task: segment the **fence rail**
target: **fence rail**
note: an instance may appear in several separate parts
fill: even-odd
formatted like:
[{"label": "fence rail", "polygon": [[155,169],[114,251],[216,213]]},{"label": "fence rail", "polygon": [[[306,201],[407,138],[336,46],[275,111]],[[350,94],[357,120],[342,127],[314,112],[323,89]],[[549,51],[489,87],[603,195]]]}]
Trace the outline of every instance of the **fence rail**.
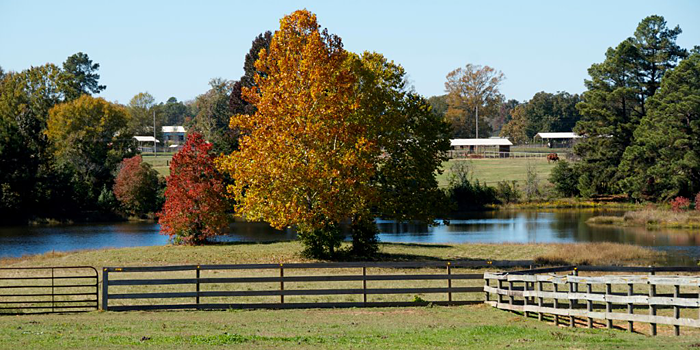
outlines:
[{"label": "fence rail", "polygon": [[[657,334],[657,324],[673,325],[675,335],[680,335],[680,326],[700,327],[700,319],[691,317],[688,312],[681,318],[681,310],[700,309],[700,276],[668,275],[656,275],[657,272],[699,272],[700,267],[607,267],[570,266],[566,267],[530,270],[508,273],[484,273],[485,285],[486,303],[501,309],[536,314],[541,321],[545,314],[552,314],[556,325],[563,321],[560,317],[568,318],[569,326],[576,327],[577,318],[585,319],[588,327],[593,327],[595,318],[604,320],[608,328],[613,328],[613,321],[628,321],[628,331],[634,331],[634,322],[650,323],[652,336]],[[623,275],[579,276],[578,272],[645,272],[649,275]],[[635,313],[636,308],[648,310],[648,314]],[[670,315],[658,315],[659,310],[671,311]],[[570,275],[555,274],[570,271]],[[495,280],[495,285],[490,284]]]},{"label": "fence rail", "polygon": [[[446,300],[431,301],[438,305],[461,305],[481,303],[481,300],[457,300],[452,297],[466,293],[483,294],[482,286],[454,286],[453,282],[469,280],[483,280],[483,273],[460,273],[454,269],[484,267],[519,267],[532,266],[533,261],[472,261],[428,262],[358,262],[336,263],[260,264],[165,266],[143,267],[104,267],[103,275],[102,309],[113,311],[173,309],[279,308],[342,307],[398,306],[424,305],[432,302],[417,298],[412,302],[400,301],[368,301],[368,296],[408,294],[439,294],[445,296]],[[316,301],[290,302],[284,297],[316,296],[336,296],[340,295],[362,296],[362,301]],[[264,276],[204,277],[202,273],[218,274],[233,270],[258,270],[278,272],[277,276]],[[441,286],[415,287],[381,285],[377,287],[368,287],[368,282],[403,282],[407,281],[429,281],[445,283]],[[127,286],[175,286],[178,290],[137,292],[115,292],[114,288]],[[237,297],[276,297],[278,302],[233,302],[229,299],[224,302],[205,302],[209,298],[232,298]],[[328,274],[296,276],[284,273],[302,269],[305,273],[326,271],[329,269],[340,269],[342,274]],[[328,288],[299,288],[297,284],[302,282],[319,283],[327,282],[342,283]],[[419,269],[414,273],[368,273],[368,269]],[[131,304],[130,300],[146,300],[178,299],[179,303]],[[251,284],[256,285],[274,283],[278,286],[273,289],[247,289]],[[114,279],[115,274],[128,274],[130,278]],[[135,274],[150,274],[150,278],[130,277]],[[109,301],[126,300],[126,304],[114,305]],[[194,272],[193,276],[182,278],[181,273]],[[207,290],[206,286],[214,286],[225,289]],[[432,273],[427,273],[424,269],[433,269]],[[346,284],[354,282],[359,284],[352,286]],[[163,277],[163,273],[171,275]]]},{"label": "fence rail", "polygon": [[56,313],[69,311],[73,312],[97,310],[99,306],[98,272],[95,268],[87,266],[72,266],[68,267],[34,267],[0,268],[0,314]]}]

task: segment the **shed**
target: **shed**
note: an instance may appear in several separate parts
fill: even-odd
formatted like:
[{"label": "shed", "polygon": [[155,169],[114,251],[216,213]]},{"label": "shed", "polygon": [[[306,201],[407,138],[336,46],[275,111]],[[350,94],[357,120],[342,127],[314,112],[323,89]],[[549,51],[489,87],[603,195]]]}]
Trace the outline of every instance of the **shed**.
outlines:
[{"label": "shed", "polygon": [[451,139],[451,144],[452,150],[463,150],[467,149],[472,152],[479,147],[497,147],[499,153],[504,152],[510,152],[510,147],[513,145],[511,141],[505,138],[499,138],[477,139],[472,138],[468,139]]},{"label": "shed", "polygon": [[547,140],[548,146],[552,147],[553,143],[558,143],[565,146],[571,146],[572,141],[582,137],[573,132],[541,132],[536,134],[534,138],[535,140],[539,137],[542,141],[543,144],[545,140]]}]

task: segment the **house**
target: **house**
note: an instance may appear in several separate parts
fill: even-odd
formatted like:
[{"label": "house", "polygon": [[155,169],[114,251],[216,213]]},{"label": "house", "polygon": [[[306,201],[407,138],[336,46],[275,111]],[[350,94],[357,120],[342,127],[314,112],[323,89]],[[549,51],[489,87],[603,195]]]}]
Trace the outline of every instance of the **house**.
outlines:
[{"label": "house", "polygon": [[183,126],[162,126],[161,130],[163,135],[163,139],[166,146],[176,146],[184,144],[186,131]]}]

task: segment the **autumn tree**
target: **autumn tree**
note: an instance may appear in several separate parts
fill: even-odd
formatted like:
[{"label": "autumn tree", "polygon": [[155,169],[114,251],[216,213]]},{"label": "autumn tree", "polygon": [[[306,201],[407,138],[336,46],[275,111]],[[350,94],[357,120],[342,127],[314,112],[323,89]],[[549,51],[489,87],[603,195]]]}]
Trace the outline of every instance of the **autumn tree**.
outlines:
[{"label": "autumn tree", "polygon": [[225,196],[225,188],[221,174],[214,167],[215,154],[212,153],[212,145],[206,142],[202,135],[196,132],[188,134],[186,142],[182,149],[172,157],[165,195],[165,202],[162,212],[158,215],[162,233],[167,235],[178,244],[196,245],[204,243],[211,237],[226,233],[231,217],[227,212],[230,204]]},{"label": "autumn tree", "polygon": [[369,156],[377,151],[377,146],[363,137],[368,126],[364,121],[353,118],[357,103],[353,96],[355,79],[346,63],[349,54],[343,49],[340,38],[320,29],[315,16],[305,9],[284,17],[280,22],[280,29],[273,36],[268,50],[261,50],[255,67],[266,75],[256,75],[256,87],[243,89],[243,97],[258,108],[253,116],[241,114],[231,117],[231,128],[243,130],[245,136],[240,139],[239,149],[221,160],[220,166],[231,175],[236,183],[228,187],[236,202],[236,211],[251,220],[265,221],[278,228],[296,225],[309,254],[325,257],[332,256],[340,244],[339,235],[339,223],[364,207],[369,198],[375,194],[367,185],[374,173]]},{"label": "autumn tree", "polygon": [[[441,195],[434,174],[444,159],[444,152],[449,146],[448,129],[426,100],[412,92],[406,84],[404,69],[374,52],[356,56],[345,51],[339,38],[319,28],[314,15],[304,9],[281,19],[281,27],[272,38],[269,50],[262,50],[255,68],[264,74],[255,75],[256,87],[243,90],[243,97],[258,108],[254,115],[235,114],[230,125],[243,131],[239,149],[228,156],[220,159],[220,167],[231,175],[235,183],[228,188],[236,200],[236,211],[253,220],[265,221],[278,228],[296,225],[307,255],[324,258],[333,257],[341,242],[339,224],[349,218],[353,239],[353,249],[356,254],[369,255],[376,249],[375,215],[400,219],[433,219]],[[413,201],[419,193],[426,201]]]},{"label": "autumn tree", "polygon": [[452,125],[454,137],[488,137],[491,133],[489,121],[498,115],[498,111],[504,98],[498,89],[505,77],[503,73],[487,66],[468,64],[463,68],[458,68],[449,73],[445,85],[448,107],[446,114],[446,118]]},{"label": "autumn tree", "polygon": [[116,198],[127,212],[133,215],[143,215],[159,211],[162,204],[161,196],[161,189],[164,185],[156,170],[152,168],[150,164],[143,162],[141,155],[136,156],[124,159],[118,167],[118,173],[113,187],[113,191]]},{"label": "autumn tree", "polygon": [[130,136],[126,130],[129,118],[129,114],[124,107],[110,103],[101,98],[95,98],[88,95],[82,95],[78,99],[60,104],[52,108],[49,112],[46,134],[51,142],[57,167],[69,174],[74,193],[86,206],[96,203],[100,190],[106,185],[111,188],[114,180],[113,172],[122,159],[133,154],[133,143]]}]

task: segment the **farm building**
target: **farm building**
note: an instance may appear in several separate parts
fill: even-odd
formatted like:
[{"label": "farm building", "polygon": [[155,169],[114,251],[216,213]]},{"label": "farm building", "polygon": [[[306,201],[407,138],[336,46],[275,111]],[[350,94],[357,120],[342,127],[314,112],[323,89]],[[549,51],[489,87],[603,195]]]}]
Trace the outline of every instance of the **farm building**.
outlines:
[{"label": "farm building", "polygon": [[472,154],[481,154],[488,153],[499,154],[507,157],[511,150],[512,142],[505,138],[490,138],[486,139],[451,139],[451,146],[450,157],[466,157]]},{"label": "farm building", "polygon": [[573,132],[541,132],[536,134],[534,138],[536,143],[539,137],[539,139],[543,145],[546,144],[549,148],[556,147],[572,147],[574,140],[575,140],[581,137]]},{"label": "farm building", "polygon": [[175,146],[180,145],[184,143],[185,139],[186,129],[182,126],[162,126],[161,130],[163,134],[163,138],[166,145],[172,146],[175,145]]},{"label": "farm building", "polygon": [[156,144],[161,142],[159,141],[152,136],[134,136],[133,138],[137,140],[138,146],[139,151],[144,152],[153,152],[154,148],[154,141]]}]

